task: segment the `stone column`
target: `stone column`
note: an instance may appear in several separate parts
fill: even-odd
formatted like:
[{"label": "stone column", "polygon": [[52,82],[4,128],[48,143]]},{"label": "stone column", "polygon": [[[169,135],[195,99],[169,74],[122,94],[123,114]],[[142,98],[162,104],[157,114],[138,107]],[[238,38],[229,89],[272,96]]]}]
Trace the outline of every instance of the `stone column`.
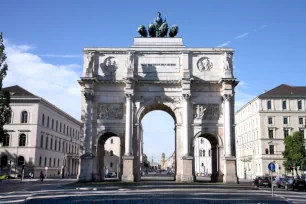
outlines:
[{"label": "stone column", "polygon": [[183,144],[184,142],[183,149],[183,156],[187,156],[191,155],[189,153],[189,114],[188,116],[189,108],[189,104],[190,94],[183,94],[183,99],[184,97],[183,104]]},{"label": "stone column", "polygon": [[93,96],[93,90],[88,88],[85,88],[84,97],[85,95],[85,114],[84,133],[84,146],[85,152],[81,157],[81,170],[80,175],[78,179],[80,181],[91,181],[92,179],[92,175],[91,177],[92,171],[92,165],[93,155],[91,152],[90,146],[91,132],[91,116],[92,118],[91,112]]},{"label": "stone column", "polygon": [[223,95],[224,101],[224,129],[225,145],[225,155],[226,157],[230,157],[233,156],[232,151],[232,127],[231,114],[232,110],[231,109],[231,105],[232,95],[230,94],[225,94]]},{"label": "stone column", "polygon": [[133,167],[134,161],[133,163],[134,158],[132,154],[131,146],[132,140],[132,132],[133,125],[132,116],[133,112],[132,99],[133,94],[126,94],[126,114],[125,137],[125,155],[122,157],[123,161],[123,166],[122,179],[120,179],[124,182],[133,182],[134,180],[134,171]]}]

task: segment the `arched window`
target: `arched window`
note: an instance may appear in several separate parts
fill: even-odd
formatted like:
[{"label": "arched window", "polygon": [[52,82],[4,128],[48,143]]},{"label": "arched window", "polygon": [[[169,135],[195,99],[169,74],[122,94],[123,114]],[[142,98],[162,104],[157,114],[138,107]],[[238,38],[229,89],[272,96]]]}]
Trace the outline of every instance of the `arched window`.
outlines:
[{"label": "arched window", "polygon": [[27,123],[28,121],[28,112],[26,111],[22,111],[21,116],[21,123]]},{"label": "arched window", "polygon": [[39,160],[39,166],[43,165],[42,164],[42,157],[40,157]]},{"label": "arched window", "polygon": [[60,159],[58,159],[57,165],[59,168],[60,164]]},{"label": "arched window", "polygon": [[49,121],[50,119],[48,115],[47,120],[47,126],[49,129]]},{"label": "arched window", "polygon": [[202,150],[199,150],[199,155],[201,158],[202,154]]},{"label": "arched window", "polygon": [[41,142],[40,147],[43,148],[43,143],[44,137],[45,136],[41,135]]},{"label": "arched window", "polygon": [[54,158],[53,166],[55,167],[56,165],[56,159]]},{"label": "arched window", "polygon": [[204,164],[204,163],[202,163],[201,165],[203,168]]},{"label": "arched window", "polygon": [[211,156],[211,150],[210,149],[208,153],[210,154],[207,156]]},{"label": "arched window", "polygon": [[205,139],[201,138],[201,144],[204,144],[204,140]]},{"label": "arched window", "polygon": [[46,115],[42,114],[42,124],[44,127],[45,123],[45,116]]},{"label": "arched window", "polygon": [[110,156],[113,156],[113,151],[111,150],[110,152]]},{"label": "arched window", "polygon": [[9,134],[5,134],[3,140],[3,146],[9,146],[10,140],[10,135]]},{"label": "arched window", "polygon": [[26,135],[25,134],[21,134],[19,137],[19,146],[25,146],[26,144]]},{"label": "arched window", "polygon": [[48,137],[46,137],[46,141],[45,148],[48,149]]},{"label": "arched window", "polygon": [[113,140],[112,138],[110,143],[113,144]]},{"label": "arched window", "polygon": [[18,165],[22,165],[26,162],[25,161],[23,156],[19,156],[18,159]]},{"label": "arched window", "polygon": [[110,166],[111,167],[113,167],[113,163],[111,161]]},{"label": "arched window", "polygon": [[45,157],[44,164],[45,168],[47,165],[47,157]]},{"label": "arched window", "polygon": [[51,167],[52,161],[51,157],[50,159],[49,157],[49,167]]},{"label": "arched window", "polygon": [[8,157],[5,155],[4,154],[1,158],[1,167],[3,167],[7,166],[8,162]]}]

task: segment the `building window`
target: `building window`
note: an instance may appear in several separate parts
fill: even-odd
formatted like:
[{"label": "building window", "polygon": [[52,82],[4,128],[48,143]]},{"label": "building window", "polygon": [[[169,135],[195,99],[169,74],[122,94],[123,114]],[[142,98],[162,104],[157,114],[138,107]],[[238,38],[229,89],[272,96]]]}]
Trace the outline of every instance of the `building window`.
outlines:
[{"label": "building window", "polygon": [[271,100],[270,100],[268,101],[267,102],[267,109],[269,110],[273,109],[272,108]]},{"label": "building window", "polygon": [[12,118],[13,112],[11,111],[8,116],[8,118],[6,124],[8,124],[12,123]]},{"label": "building window", "polygon": [[64,140],[62,143],[62,152],[64,152]]},{"label": "building window", "polygon": [[59,132],[62,132],[62,123],[60,121],[60,128]]},{"label": "building window", "polygon": [[54,150],[57,151],[57,139],[55,139],[55,145]]},{"label": "building window", "polygon": [[304,128],[299,128],[299,131],[304,138]]},{"label": "building window", "polygon": [[46,139],[45,148],[48,149],[48,137],[46,137]]},{"label": "building window", "polygon": [[47,126],[49,129],[49,115],[47,118]]},{"label": "building window", "polygon": [[68,143],[66,143],[66,154],[68,151]]},{"label": "building window", "polygon": [[58,146],[59,146],[58,151],[61,151],[61,143],[59,139]]},{"label": "building window", "polygon": [[56,159],[54,158],[53,165],[55,168],[56,164]]},{"label": "building window", "polygon": [[60,159],[58,159],[57,165],[59,168],[60,164]]},{"label": "building window", "polygon": [[202,157],[202,150],[199,150],[199,156]]},{"label": "building window", "polygon": [[40,157],[39,160],[39,166],[43,165],[42,164],[42,157]]},{"label": "building window", "polygon": [[56,131],[58,131],[58,121],[56,121]]},{"label": "building window", "polygon": [[41,135],[41,142],[40,147],[43,148],[43,141],[44,137],[45,136]]},{"label": "building window", "polygon": [[67,125],[66,127],[66,134],[68,137],[68,129],[69,129]]},{"label": "building window", "polygon": [[287,108],[286,100],[283,100],[282,103],[282,109],[284,110],[288,109]]},{"label": "building window", "polygon": [[9,134],[5,134],[3,140],[3,146],[9,146],[10,140],[10,135]]},{"label": "building window", "polygon": [[63,126],[63,133],[65,133],[65,123]]},{"label": "building window", "polygon": [[18,159],[18,160],[17,162],[19,166],[24,164],[25,162],[25,160],[23,156],[19,156]]},{"label": "building window", "polygon": [[273,124],[273,122],[272,117],[268,117],[268,124]]},{"label": "building window", "polygon": [[205,150],[203,150],[203,155],[205,158]]},{"label": "building window", "polygon": [[298,104],[298,110],[302,110],[302,101],[299,100],[297,106]]},{"label": "building window", "polygon": [[268,131],[269,139],[273,139],[274,137],[274,133],[273,129],[270,129],[269,127]]},{"label": "building window", "polygon": [[288,117],[284,117],[283,120],[283,124],[288,125],[289,124],[288,119]]},{"label": "building window", "polygon": [[110,165],[111,169],[113,167],[113,163],[111,161]]},{"label": "building window", "polygon": [[205,139],[201,138],[201,144],[204,144],[204,140]]},{"label": "building window", "polygon": [[110,143],[113,144],[113,140],[112,138]]},{"label": "building window", "polygon": [[3,167],[7,166],[8,162],[8,157],[5,155],[4,154],[1,158],[1,167]]},{"label": "building window", "polygon": [[211,156],[211,150],[208,151],[209,155],[207,156]]},{"label": "building window", "polygon": [[47,165],[47,157],[45,157],[44,164],[45,168]]},{"label": "building window", "polygon": [[52,119],[51,125],[51,129],[54,129],[54,119]]},{"label": "building window", "polygon": [[28,112],[26,111],[22,111],[21,116],[21,123],[27,123],[28,121]]},{"label": "building window", "polygon": [[266,148],[265,151],[266,154],[270,153],[269,152],[268,148]]},{"label": "building window", "polygon": [[49,167],[51,167],[52,161],[51,157],[50,159],[49,157]]},{"label": "building window", "polygon": [[113,156],[113,151],[111,150],[110,152],[110,156]]},{"label": "building window", "polygon": [[201,166],[204,167],[204,163],[202,163]]},{"label": "building window", "polygon": [[25,134],[21,134],[19,137],[19,146],[25,146],[26,144],[26,135]]},{"label": "building window", "polygon": [[274,154],[274,145],[269,145],[269,150],[270,154]]},{"label": "building window", "polygon": [[46,115],[42,114],[42,124],[44,127],[45,123],[45,116]]},{"label": "building window", "polygon": [[53,138],[51,138],[50,141],[50,148],[52,151],[53,147]]},{"label": "building window", "polygon": [[72,136],[72,128],[70,126],[70,131],[69,135]]},{"label": "building window", "polygon": [[299,124],[302,125],[304,124],[304,118],[300,117],[299,120]]},{"label": "building window", "polygon": [[290,136],[289,135],[289,129],[285,128],[284,131],[284,137]]},{"label": "building window", "polygon": [[68,153],[72,152],[71,151],[71,144],[69,144],[69,149]]}]

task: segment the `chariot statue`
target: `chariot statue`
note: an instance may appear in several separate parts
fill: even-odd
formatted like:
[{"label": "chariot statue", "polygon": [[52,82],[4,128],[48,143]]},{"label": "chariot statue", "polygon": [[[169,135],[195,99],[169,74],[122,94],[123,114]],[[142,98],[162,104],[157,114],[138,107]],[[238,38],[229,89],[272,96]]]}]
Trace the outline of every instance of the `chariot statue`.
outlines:
[{"label": "chariot statue", "polygon": [[[158,12],[153,24],[149,24],[148,29],[148,33],[144,25],[139,26],[138,29],[139,34],[143,37],[147,37],[149,32],[150,37],[166,37],[169,29],[168,25],[166,21],[166,16],[164,20],[163,19],[160,12]],[[178,31],[178,27],[177,25],[173,25],[170,30],[169,35],[169,37],[174,37],[177,35]]]}]

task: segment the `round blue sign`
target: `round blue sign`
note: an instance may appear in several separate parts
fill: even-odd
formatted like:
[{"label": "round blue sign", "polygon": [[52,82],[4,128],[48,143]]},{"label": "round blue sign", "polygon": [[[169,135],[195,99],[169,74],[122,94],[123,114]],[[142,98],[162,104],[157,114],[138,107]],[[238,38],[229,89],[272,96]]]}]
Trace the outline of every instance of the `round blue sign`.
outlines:
[{"label": "round blue sign", "polygon": [[270,164],[269,162],[268,168],[270,171],[275,172],[275,165],[272,161]]}]

